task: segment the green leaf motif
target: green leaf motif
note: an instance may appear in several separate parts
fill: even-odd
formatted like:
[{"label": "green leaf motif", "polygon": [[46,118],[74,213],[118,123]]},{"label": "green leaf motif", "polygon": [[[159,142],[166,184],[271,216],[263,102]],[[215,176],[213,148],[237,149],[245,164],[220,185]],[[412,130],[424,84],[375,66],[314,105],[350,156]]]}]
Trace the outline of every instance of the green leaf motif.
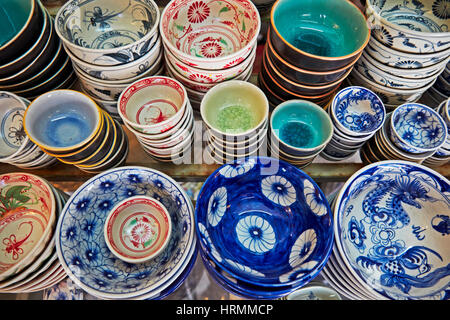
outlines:
[{"label": "green leaf motif", "polygon": [[224,7],[219,11],[219,15],[223,12],[228,12],[229,10],[229,8],[225,6],[226,7]]},{"label": "green leaf motif", "polygon": [[244,31],[245,33],[246,29],[245,23],[243,20],[242,25],[242,31]]},{"label": "green leaf motif", "polygon": [[7,199],[16,200],[21,204],[24,204],[30,200],[31,199],[27,196],[22,194],[21,192],[28,187],[26,186],[13,186],[6,192],[5,196]]},{"label": "green leaf motif", "polygon": [[226,46],[228,46],[228,44],[224,39],[220,39],[220,42],[224,44]]},{"label": "green leaf motif", "polygon": [[184,31],[184,26],[183,26],[176,24],[175,25],[175,26],[178,30],[183,31]]}]

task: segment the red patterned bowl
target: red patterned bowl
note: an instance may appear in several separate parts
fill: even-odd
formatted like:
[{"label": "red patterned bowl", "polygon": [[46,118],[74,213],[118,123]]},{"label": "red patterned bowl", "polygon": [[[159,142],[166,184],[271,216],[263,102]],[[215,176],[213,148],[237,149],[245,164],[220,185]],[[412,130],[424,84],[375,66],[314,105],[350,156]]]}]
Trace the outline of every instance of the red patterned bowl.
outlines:
[{"label": "red patterned bowl", "polygon": [[242,61],[249,56],[256,42],[261,26],[260,16],[256,7],[250,0],[172,0],[164,9],[161,16],[160,31],[164,45],[180,60],[190,66],[205,69],[214,70],[227,69]]}]

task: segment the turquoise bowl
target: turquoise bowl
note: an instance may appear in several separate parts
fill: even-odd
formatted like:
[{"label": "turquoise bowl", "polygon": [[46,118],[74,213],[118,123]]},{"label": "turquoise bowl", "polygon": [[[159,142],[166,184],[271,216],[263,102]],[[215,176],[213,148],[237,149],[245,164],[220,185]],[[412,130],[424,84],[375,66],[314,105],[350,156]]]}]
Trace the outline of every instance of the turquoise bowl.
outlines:
[{"label": "turquoise bowl", "polygon": [[365,48],[370,38],[370,32],[364,15],[359,8],[351,2],[346,0],[279,0],[272,6],[270,39],[276,51],[289,62],[299,68],[314,71],[327,71],[336,70],[348,65],[357,59],[360,52]]},{"label": "turquoise bowl", "polygon": [[320,152],[331,140],[333,133],[333,124],[331,119],[327,112],[317,104],[304,100],[289,100],[275,107],[272,113],[270,121],[271,127],[271,138],[272,143],[278,143],[279,149],[290,155],[300,157],[313,155]]},{"label": "turquoise bowl", "polygon": [[2,1],[0,4],[0,30],[3,30],[0,34],[0,46],[2,46],[8,42],[16,36],[26,24],[28,20],[32,13],[32,10],[34,5],[34,1],[10,0],[6,1]]}]

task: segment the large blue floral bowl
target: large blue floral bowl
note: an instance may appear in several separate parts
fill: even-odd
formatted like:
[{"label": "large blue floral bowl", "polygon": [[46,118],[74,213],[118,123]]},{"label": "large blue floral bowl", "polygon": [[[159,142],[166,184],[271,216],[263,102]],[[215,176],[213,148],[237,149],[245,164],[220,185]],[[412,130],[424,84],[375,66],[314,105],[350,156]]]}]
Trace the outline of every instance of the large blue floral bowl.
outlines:
[{"label": "large blue floral bowl", "polygon": [[[194,224],[194,209],[192,203],[182,187],[171,178],[160,172],[149,168],[139,167],[122,167],[106,171],[90,179],[74,192],[66,204],[59,219],[56,231],[56,247],[59,259],[69,277],[81,288],[91,294],[101,298],[112,299],[144,298],[160,291],[162,287],[167,287],[167,281],[174,281],[181,268],[185,268],[186,262],[192,255],[192,247],[195,243]],[[170,214],[172,222],[172,232],[168,245],[157,257],[144,263],[134,264],[127,263],[116,258],[110,251],[105,242],[103,232],[104,224],[110,209],[121,200],[136,195],[145,195],[155,198],[164,205]]]},{"label": "large blue floral bowl", "polygon": [[448,246],[450,209],[450,181],[436,172],[424,166],[403,161],[383,161],[365,167],[354,174],[341,189],[338,195],[334,212],[334,221],[335,241],[338,251],[347,268],[356,279],[367,288],[372,288],[373,292],[394,299],[420,299],[435,296],[444,296],[450,280],[450,247]]},{"label": "large blue floral bowl", "polygon": [[299,285],[304,284],[313,278],[311,276],[324,266],[330,253],[332,245],[332,222],[330,208],[324,194],[312,179],[301,170],[283,161],[265,157],[251,157],[246,159],[239,159],[218,169],[207,179],[200,192],[196,206],[196,229],[201,248],[213,262],[233,278],[264,287]]}]

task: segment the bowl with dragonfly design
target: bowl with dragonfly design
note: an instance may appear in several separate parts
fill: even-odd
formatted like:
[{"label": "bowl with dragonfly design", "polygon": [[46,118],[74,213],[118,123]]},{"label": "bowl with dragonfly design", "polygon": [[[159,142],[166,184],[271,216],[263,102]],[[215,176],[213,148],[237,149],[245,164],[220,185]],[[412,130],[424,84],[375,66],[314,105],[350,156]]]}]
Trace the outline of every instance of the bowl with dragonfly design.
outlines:
[{"label": "bowl with dragonfly design", "polygon": [[138,59],[146,54],[152,47],[158,39],[158,27],[160,16],[158,7],[153,0],[120,0],[116,1],[98,0],[71,0],[61,7],[55,18],[56,30],[64,45],[73,55],[90,64],[107,66],[125,64]]},{"label": "bowl with dragonfly design", "polygon": [[198,197],[195,214],[196,230],[202,250],[213,263],[232,277],[261,288],[270,288],[302,285],[314,278],[326,262],[332,246],[332,224],[329,205],[321,190],[313,180],[301,170],[286,162],[268,157],[249,157],[239,159],[222,166],[209,176],[202,188]]}]

